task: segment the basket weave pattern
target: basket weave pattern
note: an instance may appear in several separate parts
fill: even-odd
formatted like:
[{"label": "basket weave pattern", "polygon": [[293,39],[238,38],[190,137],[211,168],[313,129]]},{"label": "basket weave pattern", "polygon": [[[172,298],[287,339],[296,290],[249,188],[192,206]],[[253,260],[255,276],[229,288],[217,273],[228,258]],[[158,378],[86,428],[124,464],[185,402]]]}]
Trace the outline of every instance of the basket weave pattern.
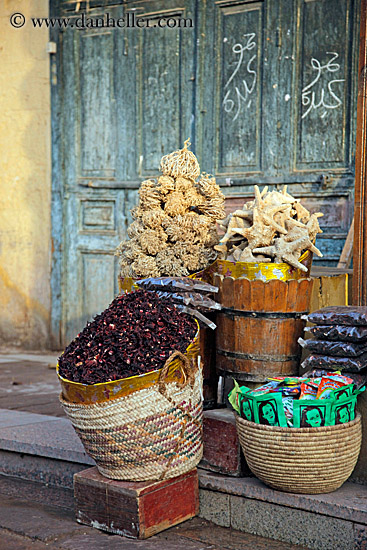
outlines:
[{"label": "basket weave pattern", "polygon": [[362,435],[361,418],[359,413],[354,421],[334,426],[315,428],[285,428],[256,424],[243,419],[236,414],[236,422],[240,443],[249,467],[254,475],[272,488],[288,492],[312,494],[332,492],[340,487],[350,476],[358,459],[361,445]]},{"label": "basket weave pattern", "polygon": [[190,382],[183,386],[175,382],[162,384],[136,391],[128,396],[101,403],[87,405],[67,402],[60,395],[60,400],[68,417],[72,423],[87,452],[96,462],[97,467],[101,474],[112,479],[143,481],[171,478],[187,472],[196,467],[202,457],[202,371],[198,369]]}]

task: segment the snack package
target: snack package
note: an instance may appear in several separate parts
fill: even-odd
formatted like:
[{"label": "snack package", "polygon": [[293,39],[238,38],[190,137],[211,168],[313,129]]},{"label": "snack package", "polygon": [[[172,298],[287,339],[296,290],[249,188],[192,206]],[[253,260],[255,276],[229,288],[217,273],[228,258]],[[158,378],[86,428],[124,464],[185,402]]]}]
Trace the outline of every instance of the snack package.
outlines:
[{"label": "snack package", "polygon": [[150,278],[141,279],[135,282],[138,287],[147,290],[161,290],[170,292],[185,291],[187,292],[198,291],[209,293],[218,293],[218,287],[216,287],[200,280],[187,277],[152,277]]},{"label": "snack package", "polygon": [[282,395],[279,393],[270,393],[261,395],[254,397],[253,405],[255,422],[262,424],[273,426],[287,427],[287,420],[283,405]]},{"label": "snack package", "polygon": [[338,325],[334,326],[322,325],[316,325],[312,327],[305,327],[305,332],[312,333],[313,337],[319,340],[340,341],[359,343],[367,342],[367,327],[359,326],[348,326]]},{"label": "snack package", "polygon": [[316,399],[322,399],[329,398],[331,394],[332,390],[340,388],[349,384],[353,383],[352,379],[345,377],[341,375],[331,375],[327,377],[323,377],[318,387],[317,396],[316,394]]},{"label": "snack package", "polygon": [[367,306],[331,306],[323,308],[308,315],[307,319],[310,322],[319,325],[338,325],[361,326],[367,326]]},{"label": "snack package", "polygon": [[336,400],[332,402],[331,411],[331,425],[335,425],[344,423],[349,422],[355,419],[356,415],[356,407],[357,399],[356,395],[351,395],[351,396]]},{"label": "snack package", "polygon": [[345,385],[331,391],[330,396],[331,399],[338,400],[344,399],[350,397],[353,393],[353,391],[354,387],[352,382],[351,384]]},{"label": "snack package", "polygon": [[[367,374],[361,374],[348,372],[348,378],[353,379],[354,390],[358,390],[364,386],[367,382]],[[340,374],[340,371],[328,372],[322,369],[314,369],[309,371],[304,375],[309,377],[311,382],[318,377],[326,376],[337,373]]]},{"label": "snack package", "polygon": [[320,400],[304,399],[302,400],[294,400],[293,407],[293,425],[295,428],[306,427],[312,427],[312,428],[332,425],[330,424],[331,414],[331,407],[334,400],[328,399]]},{"label": "snack package", "polygon": [[303,368],[316,369],[325,369],[329,370],[332,369],[341,371],[346,370],[349,372],[358,372],[367,366],[367,352],[355,358],[349,357],[336,357],[324,355],[312,354],[303,361],[301,365]]},{"label": "snack package", "polygon": [[326,355],[348,357],[356,357],[361,355],[367,351],[367,344],[357,344],[345,342],[336,342],[338,341],[331,342],[324,340],[319,340],[309,339],[305,340],[299,337],[298,343],[303,347],[315,353],[322,355]]},{"label": "snack package", "polygon": [[251,395],[260,395],[275,391],[278,387],[279,386],[279,382],[272,380],[272,381],[253,390],[251,390]]},{"label": "snack package", "polygon": [[299,399],[302,400],[307,399],[311,400],[316,399],[317,392],[318,390],[317,386],[305,383],[301,383],[301,391]]},{"label": "snack package", "polygon": [[250,391],[250,389],[244,386],[240,387],[236,380],[233,379],[234,383],[234,387],[228,395],[228,400],[229,402],[237,413],[240,414],[240,399],[242,395]]},{"label": "snack package", "polygon": [[292,397],[288,396],[284,397],[283,395],[282,399],[283,407],[288,427],[293,427],[293,406],[294,400]]},{"label": "snack package", "polygon": [[252,422],[257,422],[255,415],[255,410],[256,396],[251,395],[251,391],[240,395],[240,416],[245,419]]}]

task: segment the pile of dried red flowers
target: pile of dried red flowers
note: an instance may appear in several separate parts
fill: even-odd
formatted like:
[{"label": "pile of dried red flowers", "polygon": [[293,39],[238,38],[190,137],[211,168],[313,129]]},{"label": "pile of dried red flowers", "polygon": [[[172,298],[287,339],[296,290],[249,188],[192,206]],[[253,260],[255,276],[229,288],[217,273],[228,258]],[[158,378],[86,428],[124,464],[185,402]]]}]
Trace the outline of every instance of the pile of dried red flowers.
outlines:
[{"label": "pile of dried red flowers", "polygon": [[197,326],[194,320],[178,310],[169,298],[159,298],[156,293],[139,290],[128,294],[116,297],[105,311],[95,317],[69,345],[59,360],[59,373],[62,377],[72,381],[87,384],[106,382],[141,374],[161,368],[174,350],[185,351],[195,335]]}]

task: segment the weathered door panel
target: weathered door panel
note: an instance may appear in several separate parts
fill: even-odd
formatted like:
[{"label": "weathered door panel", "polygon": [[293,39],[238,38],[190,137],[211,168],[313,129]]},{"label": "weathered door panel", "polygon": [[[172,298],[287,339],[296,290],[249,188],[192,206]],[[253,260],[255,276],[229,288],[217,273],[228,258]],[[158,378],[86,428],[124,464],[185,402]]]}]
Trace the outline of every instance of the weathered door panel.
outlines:
[{"label": "weathered door panel", "polygon": [[[230,202],[238,204],[253,193],[253,184],[288,185],[290,192],[301,198],[313,211],[322,209],[325,213],[320,223],[325,232],[318,237],[325,256],[320,262],[330,265],[338,260],[353,214],[354,152],[356,105],[358,18],[358,2],[351,0],[287,0],[255,2],[219,1],[201,5],[200,15],[202,43],[198,54],[207,60],[215,51],[216,63],[211,70],[201,61],[199,82],[215,81],[215,87],[203,86],[199,91],[200,102],[197,109],[198,135],[198,149],[200,160],[214,172]],[[249,81],[256,71],[256,84],[251,91]],[[248,108],[249,98],[257,99],[256,110],[252,102]],[[249,32],[251,37],[250,49],[245,46]],[[335,224],[335,213],[341,216]],[[215,99],[210,106],[211,93]]]},{"label": "weathered door panel", "polygon": [[[137,188],[144,177],[157,174],[161,156],[176,147],[190,136],[192,129],[195,46],[194,33],[187,29],[119,29],[93,28],[86,30],[67,29],[59,40],[59,59],[62,67],[58,93],[61,107],[62,162],[64,199],[63,214],[63,250],[62,305],[63,329],[61,337],[62,346],[71,340],[94,315],[104,309],[118,292],[117,276],[118,264],[114,251],[121,240],[125,238],[131,209],[137,202]],[[162,16],[192,16],[192,2],[184,2],[184,7],[177,6],[177,2],[156,2],[130,2],[129,9],[137,9],[137,15],[153,19]],[[111,17],[119,18],[126,14],[121,6],[107,8]],[[102,8],[88,10],[88,17],[94,17],[105,12]]]}]

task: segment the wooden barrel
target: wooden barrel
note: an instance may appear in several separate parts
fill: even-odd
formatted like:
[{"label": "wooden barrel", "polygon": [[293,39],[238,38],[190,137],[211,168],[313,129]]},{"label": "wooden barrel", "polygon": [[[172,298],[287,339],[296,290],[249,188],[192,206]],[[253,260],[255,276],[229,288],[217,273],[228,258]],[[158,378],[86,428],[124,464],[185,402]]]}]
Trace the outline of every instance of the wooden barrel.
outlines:
[{"label": "wooden barrel", "polygon": [[264,282],[260,280],[236,279],[215,274],[213,283],[219,287],[218,300],[224,309],[217,313],[216,348],[216,366],[219,376],[233,374],[237,380],[263,382],[268,376],[283,375],[298,375],[301,349],[297,341],[303,333],[305,322],[300,316],[308,313],[313,283],[312,279],[282,281],[278,280],[271,280]]}]

